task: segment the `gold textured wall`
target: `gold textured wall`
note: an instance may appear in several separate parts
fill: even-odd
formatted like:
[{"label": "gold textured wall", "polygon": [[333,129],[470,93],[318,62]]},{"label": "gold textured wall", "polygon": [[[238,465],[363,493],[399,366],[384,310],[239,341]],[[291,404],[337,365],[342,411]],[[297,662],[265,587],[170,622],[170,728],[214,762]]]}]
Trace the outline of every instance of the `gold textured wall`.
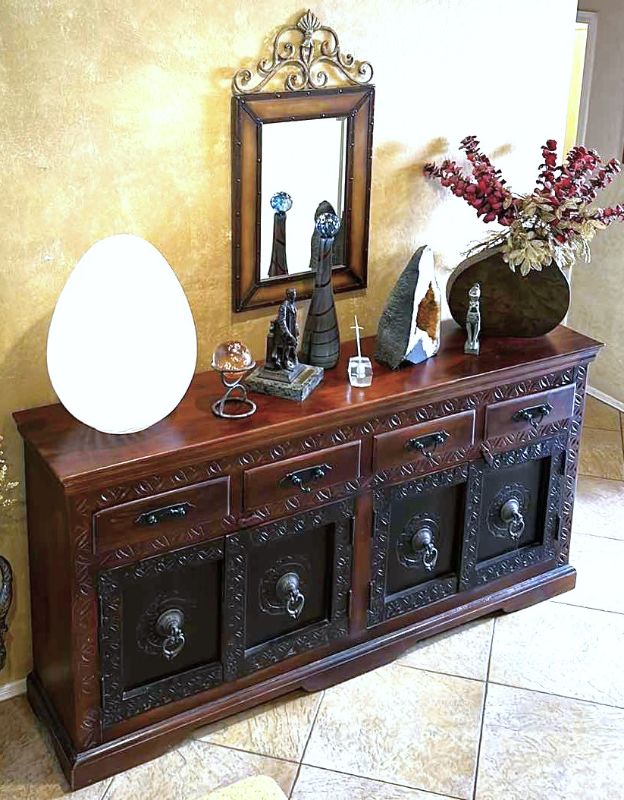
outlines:
[{"label": "gold textured wall", "polygon": [[[4,0],[0,6],[0,172],[3,187],[0,196],[0,427],[16,477],[22,477],[21,447],[9,412],[55,400],[45,368],[46,334],[55,302],[76,260],[95,241],[112,233],[133,232],[153,242],[171,263],[189,297],[199,335],[199,369],[206,369],[213,345],[230,336],[243,338],[261,355],[270,312],[233,315],[230,310],[230,77],[239,66],[257,61],[278,26],[295,19],[306,8],[293,0],[184,1],[142,0]],[[576,0],[359,0],[319,0],[312,9],[339,32],[344,48],[373,63],[377,90],[368,291],[339,298],[339,317],[345,335],[356,311],[372,334],[389,288],[417,245],[428,241],[434,248],[441,277],[470,241],[483,234],[483,226],[461,202],[426,184],[421,174],[423,161],[443,154],[469,132],[478,134],[519,190],[530,186],[539,157],[539,142],[563,134]],[[26,533],[22,505],[1,520],[0,551],[11,559],[16,573],[16,601],[10,617],[9,658],[0,683],[21,680],[29,669],[30,654]]]}]

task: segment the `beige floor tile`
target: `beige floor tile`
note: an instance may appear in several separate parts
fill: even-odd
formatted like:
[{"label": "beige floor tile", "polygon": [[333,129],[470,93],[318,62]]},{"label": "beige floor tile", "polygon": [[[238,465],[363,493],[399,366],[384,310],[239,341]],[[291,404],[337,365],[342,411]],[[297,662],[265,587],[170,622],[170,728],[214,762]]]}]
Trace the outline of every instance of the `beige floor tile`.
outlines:
[{"label": "beige floor tile", "polygon": [[155,760],[146,763],[114,777],[111,786],[106,795],[106,800],[200,800],[210,791],[248,777],[262,775],[271,776],[288,796],[296,776],[297,765],[290,762],[279,760],[209,744],[199,741],[191,740],[177,749]]},{"label": "beige floor tile", "polygon": [[453,800],[445,796],[367,779],[303,765],[300,772],[291,796],[292,800],[320,800],[325,797],[334,800],[406,800]]},{"label": "beige floor tile", "polygon": [[552,602],[548,602],[496,619],[490,666],[490,681],[624,707],[624,671],[616,667],[624,652],[624,616]]},{"label": "beige floor tile", "polygon": [[588,535],[616,538],[624,541],[624,482],[584,476],[580,476],[578,480],[573,519],[573,532]]},{"label": "beige floor tile", "polygon": [[237,715],[199,730],[193,736],[203,741],[236,748],[272,757],[297,761],[301,759],[322,694],[305,694],[282,699]]},{"label": "beige floor tile", "polygon": [[480,680],[486,680],[493,624],[493,618],[477,621],[420,642],[400,659],[399,663],[413,667]]},{"label": "beige floor tile", "polygon": [[586,404],[583,423],[586,428],[620,431],[620,415],[618,410],[588,395],[586,399]]},{"label": "beige floor tile", "polygon": [[581,475],[618,480],[624,480],[624,460],[621,436],[620,432],[585,428],[582,433],[579,470]]},{"label": "beige floor tile", "polygon": [[70,792],[46,737],[31,711],[25,697],[18,697],[0,703],[0,800],[60,800],[60,798],[71,798],[75,800],[101,800],[111,781],[107,780],[73,793]]},{"label": "beige floor tile", "polygon": [[624,614],[624,593],[622,589],[622,575],[624,571],[624,541],[583,535],[577,533],[572,536],[570,562],[577,570],[577,582],[574,590],[558,596],[553,601],[615,612]]},{"label": "beige floor tile", "polygon": [[331,769],[339,764],[342,771],[362,777],[389,782],[433,792],[467,798],[472,794],[483,697],[485,685],[476,681],[428,672],[393,664],[326,690],[303,760],[306,764]]},{"label": "beige floor tile", "polygon": [[507,687],[491,685],[488,689],[477,784],[476,800],[614,800],[624,797],[624,710]]}]

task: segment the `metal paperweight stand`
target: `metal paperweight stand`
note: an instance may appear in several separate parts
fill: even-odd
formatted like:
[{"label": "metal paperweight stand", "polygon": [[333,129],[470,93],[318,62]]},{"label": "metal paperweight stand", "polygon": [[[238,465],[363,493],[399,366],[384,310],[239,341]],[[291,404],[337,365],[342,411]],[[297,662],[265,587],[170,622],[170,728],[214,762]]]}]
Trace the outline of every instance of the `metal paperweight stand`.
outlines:
[{"label": "metal paperweight stand", "polygon": [[[256,367],[256,362],[241,369],[233,369],[221,370],[213,365],[214,369],[219,372],[223,384],[226,389],[225,394],[219,400],[212,404],[212,411],[217,416],[229,419],[236,419],[248,417],[255,413],[257,407],[255,403],[248,398],[246,386],[242,382],[245,376]],[[242,406],[243,410],[238,412],[232,410],[237,406]],[[229,405],[230,411],[226,410]]]}]

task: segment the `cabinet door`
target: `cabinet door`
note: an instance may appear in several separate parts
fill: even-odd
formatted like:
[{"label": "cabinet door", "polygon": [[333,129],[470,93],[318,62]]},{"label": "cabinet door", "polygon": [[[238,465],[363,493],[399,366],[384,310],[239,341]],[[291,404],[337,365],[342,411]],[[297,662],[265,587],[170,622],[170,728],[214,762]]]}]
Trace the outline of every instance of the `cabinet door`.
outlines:
[{"label": "cabinet door", "polygon": [[540,562],[555,559],[559,527],[566,440],[565,436],[535,442],[530,445],[493,456],[490,461],[471,466],[466,532],[464,546],[461,587],[465,589],[483,584]]},{"label": "cabinet door", "polygon": [[460,561],[464,523],[466,485],[469,470],[467,464],[401,484],[374,490],[374,524],[372,554],[372,576],[368,617],[369,627],[391,618],[418,609],[458,591]]},{"label": "cabinet door", "polygon": [[107,726],[162,704],[185,697],[219,684],[223,679],[220,615],[222,603],[223,538],[199,545],[185,548],[101,573],[98,578],[99,622],[103,724]]},{"label": "cabinet door", "polygon": [[351,585],[351,563],[354,514],[352,501],[330,505],[283,520],[229,535],[226,539],[226,599],[225,620],[227,643],[227,677],[248,674],[292,656],[345,637],[348,633],[348,603]]}]

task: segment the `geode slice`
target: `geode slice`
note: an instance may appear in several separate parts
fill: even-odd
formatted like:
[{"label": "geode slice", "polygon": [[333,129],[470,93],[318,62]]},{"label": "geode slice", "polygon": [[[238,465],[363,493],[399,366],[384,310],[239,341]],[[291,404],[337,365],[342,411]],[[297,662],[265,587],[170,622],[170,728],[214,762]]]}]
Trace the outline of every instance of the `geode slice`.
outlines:
[{"label": "geode slice", "polygon": [[415,252],[390,293],[386,306],[379,323],[375,359],[395,370],[405,362],[416,364],[429,358],[438,352],[440,341],[441,295],[435,276],[433,254],[429,246],[422,246]]}]

